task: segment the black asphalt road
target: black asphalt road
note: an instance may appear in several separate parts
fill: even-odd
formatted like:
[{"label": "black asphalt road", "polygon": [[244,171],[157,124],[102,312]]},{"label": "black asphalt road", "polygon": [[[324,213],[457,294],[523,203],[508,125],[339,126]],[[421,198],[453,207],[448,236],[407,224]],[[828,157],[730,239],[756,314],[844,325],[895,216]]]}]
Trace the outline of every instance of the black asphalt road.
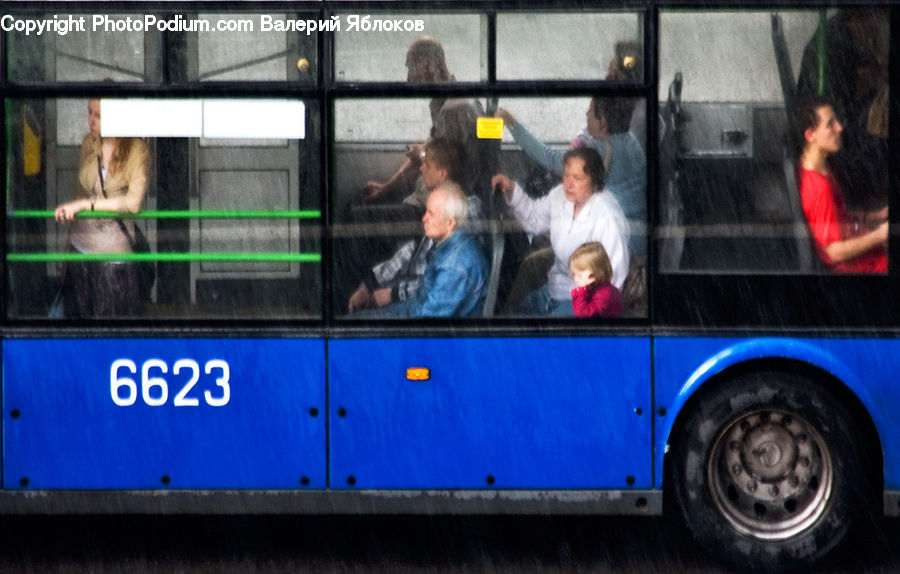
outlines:
[{"label": "black asphalt road", "polygon": [[[17,573],[194,572],[210,573],[245,572],[335,572],[342,573],[387,572],[522,573],[527,572],[708,573],[737,571],[720,564],[682,538],[658,518],[508,517],[339,517],[286,517],[282,516],[216,517],[99,516],[95,517],[4,517],[0,523],[0,571]],[[846,550],[806,571],[826,574],[847,572],[900,573],[900,520],[883,520],[847,546]]]}]

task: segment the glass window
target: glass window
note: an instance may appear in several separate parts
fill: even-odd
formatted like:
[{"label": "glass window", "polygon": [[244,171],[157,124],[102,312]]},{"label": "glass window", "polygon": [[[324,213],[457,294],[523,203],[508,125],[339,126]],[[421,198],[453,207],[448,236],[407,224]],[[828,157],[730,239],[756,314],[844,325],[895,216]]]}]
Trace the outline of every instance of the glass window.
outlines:
[{"label": "glass window", "polygon": [[[321,315],[318,145],[304,134],[319,121],[316,101],[260,100],[119,100],[49,99],[45,100],[7,100],[9,167],[8,217],[9,273],[8,310],[11,318],[47,318],[57,295],[63,294],[65,318],[313,318]],[[151,116],[152,130],[141,137],[128,122],[117,123],[113,104],[142,105],[140,114],[124,112],[124,119]],[[147,284],[139,266],[141,260],[155,261],[155,277]],[[188,116],[191,110],[203,110],[204,117],[195,122]],[[164,128],[172,124],[182,131],[168,136]],[[303,129],[285,132],[285,125],[299,123]],[[187,114],[178,122],[171,122],[172,113]],[[203,127],[197,134],[186,131],[195,124]],[[139,246],[139,235],[146,236],[148,246]],[[98,126],[104,135],[102,144],[95,134]]]},{"label": "glass window", "polygon": [[[114,14],[72,14],[10,15],[13,31],[6,33],[9,40],[9,75],[13,82],[154,82],[160,79],[160,33],[155,29],[146,29],[143,20],[134,15]],[[32,30],[37,26],[49,31],[39,35]],[[143,15],[144,19],[156,17],[152,15]]]},{"label": "glass window", "polygon": [[[427,100],[423,99],[340,100],[335,104],[334,182],[333,186],[335,303],[337,316],[350,319],[395,319],[442,316],[465,317],[540,315],[573,316],[569,255],[583,243],[600,242],[603,253],[590,252],[591,265],[604,258],[609,261],[608,271],[597,270],[599,287],[611,281],[617,289],[606,307],[597,302],[598,308],[616,316],[646,316],[646,295],[629,275],[637,276],[646,254],[646,178],[644,102],[621,98],[504,98],[498,102],[507,127],[503,142],[478,136],[477,122],[481,107],[497,103],[465,98]],[[589,204],[575,227],[561,224],[566,196],[560,185],[566,164],[581,181],[578,209]],[[446,179],[459,182],[469,212],[465,225],[440,228],[447,202]],[[459,276],[442,284],[441,263],[455,268]],[[511,207],[494,197],[496,184],[511,194]],[[462,235],[476,247],[451,249]],[[579,148],[574,158],[563,159],[570,147]],[[533,291],[551,295],[541,304]],[[442,189],[439,201],[428,193]],[[603,176],[604,186],[592,184]],[[404,117],[406,122],[384,120]]]},{"label": "glass window", "polygon": [[[885,272],[887,267],[887,97],[890,32],[886,13],[876,8],[849,8],[835,11],[749,12],[663,12],[660,19],[660,110],[667,130],[661,148],[660,264],[663,271],[716,273],[795,272]],[[865,246],[849,253],[845,241],[865,236]],[[822,95],[831,103],[811,103],[811,97]]]},{"label": "glass window", "polygon": [[[370,14],[368,29],[364,26],[356,30],[350,28],[351,18],[359,15],[341,14],[341,31],[334,33],[335,49],[334,75],[337,82],[397,82],[436,83],[452,79],[463,82],[474,82],[486,80],[486,17],[478,14],[392,14]],[[416,54],[428,55],[429,50],[441,52],[441,66],[429,68],[409,68],[406,64],[414,62],[407,57]],[[376,22],[409,24],[411,29],[395,30],[388,33],[370,28]],[[414,43],[425,35],[432,40],[429,45],[419,44],[414,53],[410,51]]]},{"label": "glass window", "polygon": [[[502,80],[569,79],[573,80],[606,79],[640,82],[643,77],[643,31],[641,15],[631,13],[601,14],[579,13],[554,14],[550,13],[501,14],[497,18],[497,78]],[[538,45],[541,49],[527,49]]]},{"label": "glass window", "polygon": [[200,14],[195,18],[204,25],[196,25],[187,44],[188,57],[182,59],[188,67],[187,77],[193,81],[209,82],[232,81],[297,81],[310,84],[315,81],[317,63],[315,41],[315,34],[306,34],[306,27],[310,21],[319,21],[316,16],[300,14],[267,13],[263,14]]}]

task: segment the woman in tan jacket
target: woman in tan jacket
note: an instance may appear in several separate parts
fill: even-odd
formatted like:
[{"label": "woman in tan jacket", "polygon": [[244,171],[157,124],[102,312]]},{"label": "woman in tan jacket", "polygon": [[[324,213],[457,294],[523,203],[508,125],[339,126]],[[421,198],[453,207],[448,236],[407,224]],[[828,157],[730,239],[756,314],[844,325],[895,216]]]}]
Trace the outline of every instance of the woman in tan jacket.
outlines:
[{"label": "woman in tan jacket", "polygon": [[[150,159],[147,145],[139,138],[101,137],[100,132],[100,100],[92,99],[88,103],[90,133],[86,135],[82,143],[80,156],[79,183],[74,200],[59,205],[55,212],[56,221],[63,223],[72,222],[69,238],[73,250],[87,254],[102,254],[132,253],[135,236],[134,221],[129,219],[76,217],[81,211],[109,211],[124,214],[138,214],[146,194]],[[139,271],[136,263],[119,261],[89,262],[69,262],[65,274],[66,289],[65,310],[67,317],[113,317],[132,316],[140,314],[142,303],[139,293]]]}]

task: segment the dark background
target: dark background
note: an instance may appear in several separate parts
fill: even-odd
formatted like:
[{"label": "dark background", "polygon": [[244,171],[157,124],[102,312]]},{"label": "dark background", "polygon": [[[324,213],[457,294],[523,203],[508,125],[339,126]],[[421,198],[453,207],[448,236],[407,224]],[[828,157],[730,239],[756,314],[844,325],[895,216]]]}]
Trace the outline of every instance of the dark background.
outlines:
[{"label": "dark background", "polygon": [[[739,571],[716,561],[699,549],[662,518],[598,517],[321,516],[309,517],[281,516],[224,517],[220,516],[73,516],[65,517],[18,516],[0,518],[0,572],[216,572],[490,572],[494,573],[553,572],[725,573]],[[900,520],[878,520],[849,541],[842,551],[803,571],[820,573],[867,572],[900,572]]]}]

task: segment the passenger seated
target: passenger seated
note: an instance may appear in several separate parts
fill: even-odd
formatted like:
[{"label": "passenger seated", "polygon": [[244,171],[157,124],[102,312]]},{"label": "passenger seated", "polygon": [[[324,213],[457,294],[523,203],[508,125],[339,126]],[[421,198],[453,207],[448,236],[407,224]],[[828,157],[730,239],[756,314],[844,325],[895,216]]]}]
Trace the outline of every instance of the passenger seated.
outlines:
[{"label": "passenger seated", "polygon": [[421,285],[407,301],[399,301],[378,309],[360,312],[356,317],[377,318],[456,317],[473,317],[481,315],[487,291],[488,266],[480,245],[473,235],[462,229],[467,217],[467,200],[460,187],[455,183],[447,181],[437,186],[428,198],[423,219],[425,235],[434,242],[434,248],[428,256]]},{"label": "passenger seated", "polygon": [[[467,190],[473,190],[481,175],[479,171],[479,148],[477,134],[477,119],[483,115],[483,110],[479,102],[467,99],[435,98],[429,104],[432,122],[429,139],[442,138],[448,139],[461,147],[467,169],[459,183]],[[410,183],[415,182],[413,191],[402,199],[402,205],[406,214],[414,214],[414,218],[418,218],[424,210],[426,199],[430,191],[423,186],[421,180],[415,181],[419,174],[420,155],[424,144],[416,144],[409,147],[407,159],[397,172],[386,182],[368,181],[360,191],[361,198],[364,203],[371,203],[377,200],[384,200],[394,193],[405,189]],[[407,81],[411,84],[446,83],[456,81],[446,66],[443,48],[438,41],[430,37],[420,37],[408,49],[406,64],[408,71]]]},{"label": "passenger seated", "polygon": [[[376,292],[376,286],[386,287],[395,277],[388,268],[382,277],[387,283],[374,280],[370,272],[365,271],[378,259],[368,247],[373,238],[365,236],[336,240],[336,259],[339,264],[336,274],[337,295],[339,303],[349,302],[349,312],[372,306],[381,306],[390,302],[385,291]],[[446,181],[459,181],[463,173],[463,150],[457,145],[447,138],[435,138],[426,143],[420,154],[418,165],[420,185],[429,192]],[[392,257],[388,264],[397,266],[394,271],[399,272],[403,264]],[[410,240],[402,244],[406,246],[416,240]],[[395,295],[400,298],[402,290]],[[423,262],[419,275],[424,268]],[[419,245],[425,249],[429,246]]]},{"label": "passenger seated", "polygon": [[573,316],[571,290],[576,286],[569,274],[569,257],[580,245],[593,241],[601,243],[609,256],[612,268],[612,284],[620,291],[628,274],[630,254],[628,243],[629,225],[616,199],[604,186],[604,172],[603,161],[597,151],[587,146],[566,151],[563,160],[565,168],[562,184],[554,188],[545,196],[535,199],[528,197],[520,186],[503,174],[495,175],[491,184],[501,190],[515,218],[528,233],[537,234],[549,231],[554,261],[547,275],[547,283],[529,295],[516,312],[523,314]]},{"label": "passenger seated", "polygon": [[841,139],[842,127],[836,116],[834,107],[829,99],[815,97],[799,102],[796,112],[797,127],[802,137],[803,148],[800,160],[799,185],[803,209],[813,237],[817,254],[830,271],[848,273],[884,273],[887,269],[887,258],[886,245],[888,234],[887,209],[871,214],[860,221],[853,218],[847,210],[842,191],[831,168],[829,158],[841,149]]},{"label": "passenger seated", "polygon": [[871,186],[868,181],[874,173],[883,169],[890,162],[886,134],[871,122],[880,110],[886,112],[888,95],[890,47],[890,19],[885,7],[867,6],[856,6],[837,9],[815,33],[804,49],[797,85],[797,97],[802,99],[818,96],[828,97],[841,120],[843,130],[841,151],[830,158],[830,167],[841,187],[847,209],[852,211],[880,209],[887,205],[887,190]]},{"label": "passenger seated", "polygon": [[[627,98],[608,98],[596,96],[592,99],[586,112],[587,130],[591,140],[576,138],[573,146],[586,145],[599,153],[603,161],[606,186],[621,206],[630,223],[640,226],[646,225],[646,158],[641,144],[630,130],[631,117],[635,101]],[[508,111],[499,107],[495,116],[502,118],[510,133],[526,154],[541,166],[559,176],[563,175],[563,158],[566,150],[555,149],[539,141]],[[633,252],[640,257],[646,257],[646,236],[642,233],[630,238],[630,244]]]},{"label": "passenger seated", "polygon": [[598,317],[602,316],[613,317],[620,316],[623,312],[624,308],[621,294],[617,288],[611,284],[612,270],[611,264],[604,248],[599,242],[589,242],[575,250],[569,260],[570,273],[576,285],[571,291],[573,310],[575,317]]},{"label": "passenger seated", "polygon": [[[429,187],[421,173],[424,144],[410,144],[404,162],[394,175],[385,182],[369,181],[359,190],[359,197],[344,206],[341,219],[355,230],[367,230],[363,236],[338,238],[335,249],[342,266],[337,301],[342,304],[358,283],[365,269],[392,253],[399,243],[415,238],[418,234],[418,222],[424,214],[426,199],[433,187]],[[480,147],[477,136],[477,120],[484,114],[480,103],[474,100],[454,98],[433,98],[429,105],[432,124],[427,140],[446,139],[461,148],[464,170],[452,178],[469,192],[473,192],[477,183],[490,175],[481,173]],[[407,81],[411,84],[446,83],[456,81],[446,66],[443,48],[435,38],[423,36],[412,43],[406,55]]]},{"label": "passenger seated", "polygon": [[[348,307],[350,313],[368,308],[383,307],[391,303],[403,302],[412,298],[421,284],[428,257],[434,246],[434,241],[426,235],[417,239],[409,241],[400,246],[389,259],[379,263],[372,268],[349,300]],[[466,228],[470,230],[477,224],[484,220],[484,209],[480,198],[474,195],[468,195],[467,202]]]},{"label": "passenger seated", "polygon": [[[623,209],[629,224],[641,229],[646,223],[646,159],[642,146],[630,130],[631,114],[634,107],[634,99],[593,97],[586,114],[588,139],[578,138],[573,142],[573,146],[585,145],[597,151],[603,159],[606,186]],[[548,248],[536,250],[525,257],[508,296],[503,312],[508,313],[517,307],[528,294],[542,284],[554,260],[552,251]],[[499,108],[496,115],[503,119],[511,134],[533,160],[546,169],[558,175],[562,175],[564,150],[556,149],[540,142],[505,109]],[[644,232],[629,236],[630,252],[642,259],[646,258],[647,242]]]}]

